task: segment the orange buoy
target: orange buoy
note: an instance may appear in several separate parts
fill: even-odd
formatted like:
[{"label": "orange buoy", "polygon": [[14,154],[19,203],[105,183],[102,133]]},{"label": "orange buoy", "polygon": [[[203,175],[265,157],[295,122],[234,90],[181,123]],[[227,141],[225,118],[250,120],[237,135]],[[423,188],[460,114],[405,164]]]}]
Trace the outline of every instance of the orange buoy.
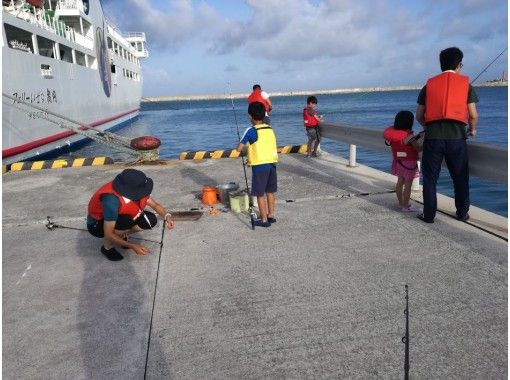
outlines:
[{"label": "orange buoy", "polygon": [[206,205],[213,205],[217,203],[218,197],[217,191],[216,187],[208,186],[204,186],[202,192],[202,203]]},{"label": "orange buoy", "polygon": [[158,139],[152,136],[143,136],[132,139],[130,143],[131,147],[138,150],[152,150],[157,148],[161,145],[161,141]]}]

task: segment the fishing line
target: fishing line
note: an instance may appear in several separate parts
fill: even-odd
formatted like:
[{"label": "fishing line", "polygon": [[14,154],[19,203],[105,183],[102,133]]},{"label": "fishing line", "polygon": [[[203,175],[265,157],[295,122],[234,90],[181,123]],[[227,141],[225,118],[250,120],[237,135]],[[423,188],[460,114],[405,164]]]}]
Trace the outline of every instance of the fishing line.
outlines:
[{"label": "fishing line", "polygon": [[[504,241],[508,242],[508,238],[505,237],[499,234],[481,226],[474,223],[469,220],[465,221],[462,222],[466,224],[467,224],[479,230],[498,238],[503,240]],[[458,220],[457,217],[445,211],[439,210],[438,208],[437,212],[456,220]],[[414,199],[412,199],[416,202],[422,205],[424,205],[425,204],[421,201]]]},{"label": "fishing line", "polygon": [[[235,134],[233,127],[231,123],[228,123],[230,130],[232,135],[236,135]],[[232,92],[231,89],[231,84],[230,82],[226,83],[228,84],[230,91],[230,98],[233,98],[233,96],[231,92]],[[239,142],[237,141],[235,141],[235,143]],[[228,102],[227,100],[227,104],[228,106]],[[235,138],[233,139],[235,140]],[[233,103],[233,100],[232,101]],[[237,120],[236,121],[237,123]]]},{"label": "fishing line", "polygon": [[148,339],[147,347],[146,358],[144,373],[144,380],[145,380],[147,376],[148,360],[150,347],[151,333],[152,335],[153,318],[154,314],[156,297],[157,291],[157,287],[159,275],[163,244],[165,230],[166,224],[166,219],[164,219],[162,227],[162,232],[161,236],[159,256],[158,260],[156,277],[153,298],[153,302],[151,314],[150,325]]},{"label": "fishing line", "polygon": [[508,47],[505,47],[501,53],[485,67],[471,82],[472,85],[488,68],[500,57],[500,56],[504,54]]},{"label": "fishing line", "polygon": [[[244,158],[245,157],[241,155],[242,162],[245,181],[246,186],[246,190],[248,194],[249,204],[249,210],[252,229],[253,231],[255,228],[255,214],[253,208],[253,203],[252,198],[249,193],[249,190],[246,170],[246,166]],[[237,135],[240,143],[241,140],[235,107],[231,88],[229,83],[230,98],[231,100],[232,108],[234,115],[235,122],[237,131]]]}]

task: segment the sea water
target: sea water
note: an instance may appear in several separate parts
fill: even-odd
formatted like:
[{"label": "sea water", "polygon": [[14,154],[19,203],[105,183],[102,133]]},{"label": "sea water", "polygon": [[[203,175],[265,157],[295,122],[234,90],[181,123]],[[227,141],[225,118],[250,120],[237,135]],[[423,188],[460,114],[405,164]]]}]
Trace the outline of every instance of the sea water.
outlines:
[{"label": "sea water", "polygon": [[[155,136],[161,140],[160,159],[176,159],[182,151],[233,149],[238,141],[237,124],[241,135],[250,124],[247,114],[246,99],[233,99],[234,107],[231,99],[214,100],[186,100],[166,102],[148,102],[142,103],[140,115],[124,128],[116,132],[121,135],[133,137],[145,135]],[[409,110],[415,113],[418,90],[363,92],[358,93],[318,95],[318,113],[323,114],[326,122],[332,124],[339,123],[382,130],[392,124],[396,113],[401,110]],[[479,87],[475,89],[479,98],[477,106],[479,117],[477,135],[472,141],[507,147],[508,133],[508,96],[507,87]],[[271,98],[273,106],[271,117],[271,123],[277,137],[278,145],[294,145],[305,144],[307,139],[302,122],[302,110],[306,103],[306,96],[280,96]],[[470,183],[471,204],[507,217],[508,213],[507,186],[471,176]],[[357,162],[384,171],[389,171],[391,166],[391,155],[366,149],[358,146],[357,153]],[[133,158],[114,152],[109,148],[93,142],[73,154],[74,156],[87,157],[107,154],[115,160],[128,160]],[[321,144],[322,150],[348,158],[350,145],[331,140],[325,139]],[[438,184],[438,192],[453,197],[453,185],[446,168],[443,166]],[[415,122],[414,130],[419,131],[423,128]]]}]

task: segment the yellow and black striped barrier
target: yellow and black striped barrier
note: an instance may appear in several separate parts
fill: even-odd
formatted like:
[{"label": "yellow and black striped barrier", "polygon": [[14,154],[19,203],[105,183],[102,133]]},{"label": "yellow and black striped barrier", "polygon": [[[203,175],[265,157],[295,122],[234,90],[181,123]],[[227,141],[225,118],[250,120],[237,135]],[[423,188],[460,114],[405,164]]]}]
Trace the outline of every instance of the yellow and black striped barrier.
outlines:
[{"label": "yellow and black striped barrier", "polygon": [[95,157],[91,158],[78,158],[71,160],[60,159],[56,160],[38,161],[27,161],[14,163],[5,166],[5,171],[39,170],[44,169],[58,169],[71,167],[94,166],[98,166],[112,164],[114,163],[113,159],[109,157]]},{"label": "yellow and black striped barrier", "polygon": [[[242,156],[246,154],[237,152],[234,148],[231,150],[201,151],[189,152],[184,152],[180,153],[179,160],[194,160],[209,159],[232,158],[236,158]],[[306,154],[307,150],[307,145],[291,145],[287,146],[278,147],[277,150],[279,154],[299,153]]]}]

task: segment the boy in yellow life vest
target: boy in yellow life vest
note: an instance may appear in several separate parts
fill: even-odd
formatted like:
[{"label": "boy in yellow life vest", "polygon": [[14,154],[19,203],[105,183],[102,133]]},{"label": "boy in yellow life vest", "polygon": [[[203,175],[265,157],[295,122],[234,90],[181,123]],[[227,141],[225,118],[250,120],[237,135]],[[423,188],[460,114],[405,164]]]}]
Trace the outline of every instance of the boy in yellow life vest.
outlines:
[{"label": "boy in yellow life vest", "polygon": [[260,219],[255,220],[254,226],[267,227],[276,222],[275,215],[275,194],[277,190],[277,184],[276,163],[278,160],[276,138],[274,133],[271,127],[263,122],[265,115],[265,109],[264,104],[257,102],[252,102],[248,108],[248,113],[253,127],[247,128],[236,149],[240,153],[245,145],[248,144],[248,165],[252,167],[252,182],[251,195],[257,197],[257,202],[260,213]]}]

